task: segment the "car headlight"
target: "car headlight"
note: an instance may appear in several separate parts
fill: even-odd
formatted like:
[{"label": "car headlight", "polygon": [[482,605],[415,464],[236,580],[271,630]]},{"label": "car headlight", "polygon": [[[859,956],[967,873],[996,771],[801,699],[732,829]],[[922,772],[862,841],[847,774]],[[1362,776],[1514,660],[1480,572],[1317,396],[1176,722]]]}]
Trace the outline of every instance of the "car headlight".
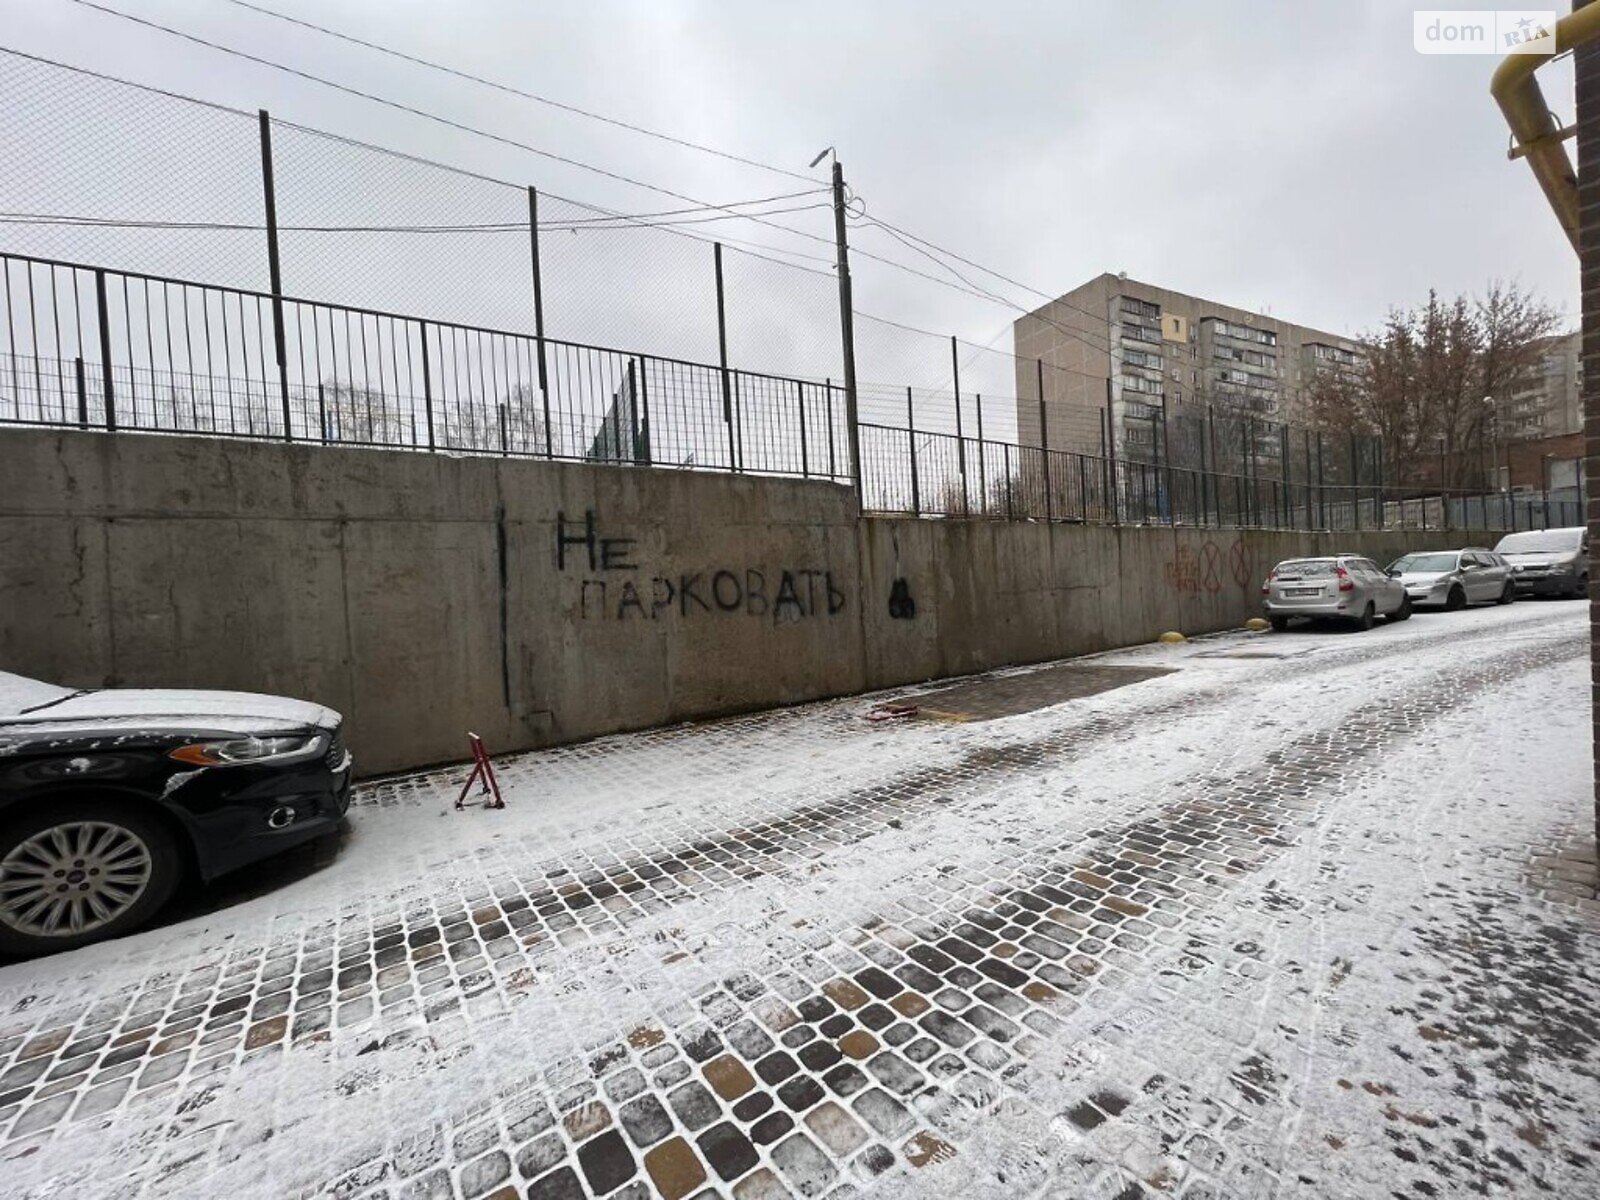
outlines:
[{"label": "car headlight", "polygon": [[169,758],[199,766],[223,766],[287,760],[314,756],[321,748],[321,735],[294,735],[290,736],[254,737],[193,743],[179,747],[169,752]]}]

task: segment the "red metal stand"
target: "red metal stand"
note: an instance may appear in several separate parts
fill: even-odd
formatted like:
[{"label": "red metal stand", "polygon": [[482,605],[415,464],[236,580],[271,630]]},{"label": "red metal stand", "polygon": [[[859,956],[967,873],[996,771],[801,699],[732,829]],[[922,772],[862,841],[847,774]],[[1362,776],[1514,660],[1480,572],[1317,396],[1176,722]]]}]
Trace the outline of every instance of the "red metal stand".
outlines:
[{"label": "red metal stand", "polygon": [[485,801],[484,807],[491,809],[501,809],[505,807],[489,757],[479,735],[469,732],[468,736],[474,764],[455,803],[455,809],[460,810],[465,807],[465,799],[475,780],[480,784],[480,795],[492,795],[492,800]]}]

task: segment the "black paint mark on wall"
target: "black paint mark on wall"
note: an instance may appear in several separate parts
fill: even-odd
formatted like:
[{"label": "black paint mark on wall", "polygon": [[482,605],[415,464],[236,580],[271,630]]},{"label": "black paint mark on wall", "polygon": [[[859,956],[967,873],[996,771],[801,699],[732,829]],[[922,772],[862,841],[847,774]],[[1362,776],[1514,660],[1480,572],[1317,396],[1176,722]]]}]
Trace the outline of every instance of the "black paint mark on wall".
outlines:
[{"label": "black paint mark on wall", "polygon": [[888,610],[891,618],[909,620],[915,618],[916,606],[906,579],[902,577],[895,580],[892,585],[888,601]]},{"label": "black paint mark on wall", "polygon": [[583,619],[659,619],[676,608],[683,619],[699,613],[738,615],[770,619],[775,623],[836,616],[846,608],[847,598],[825,569],[785,569],[770,578],[767,573],[755,568],[736,570],[726,569],[681,574],[676,577],[654,576],[643,589],[629,578],[619,582],[596,578],[583,579],[580,590],[580,614]]},{"label": "black paint mark on wall", "polygon": [[631,559],[637,543],[635,538],[602,538],[598,536],[596,519],[593,509],[586,510],[581,533],[568,533],[569,523],[561,511],[557,512],[556,550],[558,571],[566,570],[569,547],[585,547],[589,571],[633,571],[639,568]]},{"label": "black paint mark on wall", "polygon": [[508,543],[505,508],[502,502],[496,506],[496,549],[499,593],[498,604],[503,702],[507,708],[511,708],[511,678],[508,618]]},{"label": "black paint mark on wall", "polygon": [[[834,616],[843,611],[847,600],[826,569],[785,569],[771,575],[758,568],[723,568],[651,578],[647,584],[633,579],[582,578],[579,594],[580,618],[587,620],[659,620],[676,608],[682,619],[698,613],[743,615],[791,623],[814,617]],[[640,570],[633,558],[637,545],[636,538],[601,537],[593,509],[586,510],[581,527],[558,510],[555,545],[557,570],[565,572],[570,561],[587,564],[589,575]]]}]

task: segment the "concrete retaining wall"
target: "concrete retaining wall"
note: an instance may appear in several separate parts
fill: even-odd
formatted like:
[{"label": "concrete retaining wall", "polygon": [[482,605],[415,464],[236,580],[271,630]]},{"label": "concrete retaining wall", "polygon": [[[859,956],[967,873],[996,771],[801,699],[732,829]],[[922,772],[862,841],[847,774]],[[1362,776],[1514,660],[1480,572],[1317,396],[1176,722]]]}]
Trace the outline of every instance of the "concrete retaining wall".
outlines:
[{"label": "concrete retaining wall", "polygon": [[[1140,643],[1171,627],[1192,633],[1235,626],[1258,610],[1260,577],[1280,557],[1352,548],[1382,560],[1416,543],[1416,534],[1323,535],[925,520],[857,519],[850,491],[827,483],[190,438],[0,430],[0,668],[80,686],[201,686],[279,692],[312,698],[346,713],[351,744],[369,773],[461,758],[467,728],[482,733],[496,752]],[[1492,543],[1486,534],[1423,535],[1433,545]]]},{"label": "concrete retaining wall", "polygon": [[[1168,629],[1194,634],[1236,627],[1260,612],[1260,584],[1272,566],[1288,557],[1346,552],[1365,553],[1381,565],[1409,549],[1493,544],[1501,534],[1493,531],[1321,533],[987,522],[870,519],[862,521],[860,538],[867,678],[871,686],[884,686],[1080,654],[1150,641]],[[916,605],[915,619],[891,618],[886,602],[896,579],[905,579]]]}]

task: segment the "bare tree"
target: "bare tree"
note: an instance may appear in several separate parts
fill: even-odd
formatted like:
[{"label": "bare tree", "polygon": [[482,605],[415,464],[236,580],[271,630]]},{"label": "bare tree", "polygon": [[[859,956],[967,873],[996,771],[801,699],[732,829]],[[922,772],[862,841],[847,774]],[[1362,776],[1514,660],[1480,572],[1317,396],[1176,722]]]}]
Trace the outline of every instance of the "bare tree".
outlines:
[{"label": "bare tree", "polygon": [[1461,296],[1444,302],[1431,290],[1425,305],[1392,310],[1381,328],[1365,337],[1355,369],[1320,366],[1308,383],[1308,406],[1317,427],[1340,432],[1377,434],[1384,441],[1386,478],[1402,483],[1421,479],[1423,465],[1437,455],[1443,477],[1435,481],[1451,489],[1487,485],[1483,465],[1492,461],[1497,414],[1537,371],[1544,341],[1560,324],[1558,311],[1516,285],[1494,282],[1480,298]]},{"label": "bare tree", "polygon": [[368,445],[393,446],[418,444],[417,413],[401,398],[349,382],[326,380],[318,388],[316,417],[324,440]]},{"label": "bare tree", "polygon": [[542,404],[538,389],[519,383],[505,396],[482,397],[464,396],[441,408],[437,436],[439,445],[453,449],[526,454],[543,454],[545,446]]}]

